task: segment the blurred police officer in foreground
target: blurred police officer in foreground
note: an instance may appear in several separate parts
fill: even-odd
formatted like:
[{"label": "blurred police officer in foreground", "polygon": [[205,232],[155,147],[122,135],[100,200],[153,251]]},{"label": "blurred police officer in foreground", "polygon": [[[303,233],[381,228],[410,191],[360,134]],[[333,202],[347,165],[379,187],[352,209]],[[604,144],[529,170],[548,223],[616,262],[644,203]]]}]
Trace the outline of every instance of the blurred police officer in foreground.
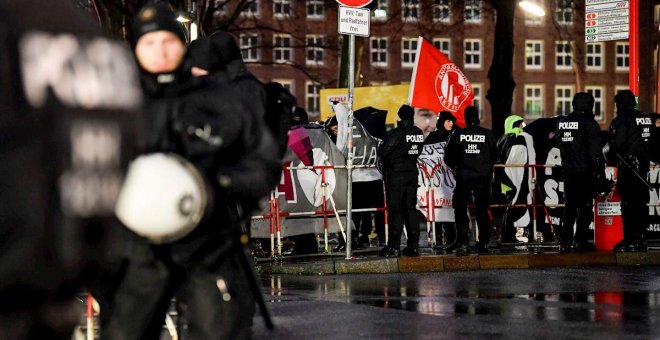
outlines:
[{"label": "blurred police officer in foreground", "polygon": [[466,128],[456,130],[449,138],[445,154],[445,162],[456,174],[456,186],[454,190],[453,201],[457,233],[456,245],[452,247],[458,255],[469,255],[469,220],[467,206],[469,195],[474,196],[476,218],[479,234],[475,249],[480,253],[489,253],[488,244],[490,240],[490,232],[491,226],[488,212],[490,201],[491,180],[493,173],[493,168],[497,155],[495,141],[490,130],[483,128],[479,126],[480,121],[477,107],[469,106],[464,111]]},{"label": "blurred police officer in foreground", "polygon": [[418,173],[417,159],[422,150],[424,139],[423,131],[414,125],[414,109],[407,105],[402,105],[398,112],[400,120],[397,127],[387,135],[383,143],[378,149],[378,153],[384,173],[389,215],[389,226],[390,230],[388,244],[380,251],[379,256],[398,257],[401,243],[401,235],[405,223],[407,234],[407,245],[401,254],[405,256],[419,256],[419,214],[416,207],[417,201]]},{"label": "blurred police officer in foreground", "polygon": [[[605,179],[604,169],[605,164],[601,149],[600,129],[594,118],[594,97],[587,93],[580,92],[575,95],[572,102],[573,111],[558,122],[557,140],[560,151],[562,166],[564,173],[565,206],[560,235],[560,252],[588,252],[595,251],[594,245],[588,242],[589,234],[589,226],[593,218],[593,199],[596,195],[598,183]],[[574,234],[574,226],[577,217],[577,223]]]},{"label": "blurred police officer in foreground", "polygon": [[137,128],[141,125],[142,116],[137,113],[141,103],[141,93],[132,55],[121,44],[102,37],[95,24],[88,20],[87,15],[73,6],[71,1],[0,0],[0,134],[0,339],[68,339],[84,310],[82,304],[74,298],[90,281],[105,262],[104,255],[112,239],[112,233],[122,228],[112,213],[128,160],[133,156]]},{"label": "blurred police officer in foreground", "polygon": [[649,201],[649,186],[646,182],[650,165],[650,157],[649,142],[651,138],[652,121],[650,117],[635,109],[636,103],[635,95],[629,90],[624,90],[617,93],[615,100],[617,111],[617,115],[611,123],[609,131],[609,143],[608,160],[617,166],[617,188],[621,198],[621,209],[623,224],[624,239],[614,246],[614,251],[620,252],[633,251],[647,251],[647,246],[644,240],[644,234],[648,224],[648,210],[646,205]]},{"label": "blurred police officer in foreground", "polygon": [[184,59],[186,51],[184,31],[169,8],[161,5],[147,5],[140,10],[133,21],[132,42],[141,72],[141,77],[146,103],[147,122],[145,152],[175,154],[186,159],[207,182],[210,207],[197,227],[188,234],[171,242],[153,242],[149,245],[142,239],[136,240],[128,256],[124,274],[107,309],[102,337],[110,339],[158,339],[172,297],[176,295],[178,315],[182,320],[184,337],[194,339],[239,339],[248,337],[254,308],[254,303],[239,255],[248,237],[240,235],[241,217],[236,215],[236,202],[255,201],[268,194],[276,182],[280,169],[276,146],[265,127],[262,114],[249,110],[240,98],[250,93],[238,93],[225,83],[216,82],[208,78],[193,78]]}]

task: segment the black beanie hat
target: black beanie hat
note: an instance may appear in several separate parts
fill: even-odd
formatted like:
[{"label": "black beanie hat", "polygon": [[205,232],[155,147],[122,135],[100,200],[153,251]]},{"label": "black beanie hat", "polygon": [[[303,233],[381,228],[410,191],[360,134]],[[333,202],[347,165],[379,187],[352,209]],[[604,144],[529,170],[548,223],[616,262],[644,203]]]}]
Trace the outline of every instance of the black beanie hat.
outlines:
[{"label": "black beanie hat", "polygon": [[593,114],[594,105],[595,101],[593,96],[591,94],[583,92],[579,92],[574,95],[572,102],[572,106],[574,111],[582,112],[590,114]]},{"label": "black beanie hat", "polygon": [[150,4],[142,7],[138,13],[134,16],[132,26],[132,35],[131,40],[133,49],[136,45],[138,40],[145,34],[156,31],[168,31],[174,34],[185,44],[187,43],[186,35],[183,25],[176,20],[177,16],[169,7],[163,4]]},{"label": "black beanie hat", "polygon": [[629,90],[622,90],[617,93],[614,100],[615,100],[617,111],[626,111],[635,108],[636,104],[636,100],[635,96],[633,92]]},{"label": "black beanie hat", "polygon": [[403,104],[398,111],[398,117],[403,120],[412,120],[414,117],[414,108],[408,105]]},{"label": "black beanie hat", "polygon": [[308,114],[304,108],[300,107],[296,107],[291,116],[291,126],[297,126],[307,124],[309,124],[309,121]]},{"label": "black beanie hat", "polygon": [[476,107],[472,106],[467,106],[464,111],[464,116],[466,124],[471,125],[479,124],[480,122],[478,109]]}]

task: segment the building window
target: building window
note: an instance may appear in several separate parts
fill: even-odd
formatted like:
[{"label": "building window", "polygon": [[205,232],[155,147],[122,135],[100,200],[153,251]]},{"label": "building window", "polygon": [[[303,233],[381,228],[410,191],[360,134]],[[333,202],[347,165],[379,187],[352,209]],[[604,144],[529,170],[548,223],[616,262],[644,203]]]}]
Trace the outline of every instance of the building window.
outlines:
[{"label": "building window", "polygon": [[320,19],[324,18],[324,14],[325,14],[324,10],[325,8],[324,1],[322,0],[307,0],[306,8],[307,18],[316,19]]},{"label": "building window", "polygon": [[481,56],[482,52],[481,47],[481,40],[477,39],[464,39],[464,67],[473,69],[477,68],[481,68]]},{"label": "building window", "polygon": [[291,47],[291,41],[292,39],[290,35],[284,34],[286,35],[274,35],[273,53],[274,63],[291,63],[293,59],[293,51]]},{"label": "building window", "polygon": [[433,7],[433,22],[451,23],[451,0],[434,0]]},{"label": "building window", "polygon": [[451,59],[451,39],[447,38],[435,38],[434,40],[433,38],[433,43],[434,47],[435,47],[442,52],[450,59]]},{"label": "building window", "polygon": [[629,67],[629,42],[617,42],[615,46],[615,60],[616,62],[615,67],[617,71],[628,71]]},{"label": "building window", "polygon": [[572,112],[572,100],[573,96],[574,88],[573,86],[555,86],[555,115],[567,115]]},{"label": "building window", "polygon": [[464,20],[468,23],[481,23],[481,0],[465,0],[464,15]]},{"label": "building window", "polygon": [[420,0],[402,0],[402,11],[403,15],[402,16],[404,21],[418,21],[420,16]]},{"label": "building window", "polygon": [[240,42],[240,46],[242,57],[245,62],[255,62],[259,61],[259,51],[257,46],[258,44],[258,34],[241,34],[239,38]]},{"label": "building window", "polygon": [[572,0],[557,0],[557,6],[555,12],[555,19],[558,24],[563,25],[573,25],[574,11],[572,3]]},{"label": "building window", "polygon": [[288,91],[293,95],[295,96],[294,89],[295,91],[294,83],[295,85],[295,81],[291,79],[272,79],[272,82],[276,82],[279,83]]},{"label": "building window", "polygon": [[371,13],[372,18],[375,20],[383,20],[387,19],[388,7],[388,0],[378,0],[374,1],[377,4],[374,6],[374,10]]},{"label": "building window", "polygon": [[259,0],[254,0],[252,1],[248,1],[242,6],[246,6],[242,9],[241,15],[246,16],[258,16],[259,14],[260,2]]},{"label": "building window", "polygon": [[586,46],[586,71],[602,71],[604,63],[603,60],[604,43],[587,43]]},{"label": "building window", "polygon": [[289,16],[291,13],[291,1],[289,0],[273,0],[273,13],[275,17],[282,17]]},{"label": "building window", "polygon": [[[538,26],[542,24],[543,16],[534,15],[524,10],[525,25],[530,26]],[[542,8],[546,8],[544,6],[544,1],[542,0],[526,0],[529,2],[533,3]]]},{"label": "building window", "polygon": [[596,120],[603,120],[605,107],[604,106],[604,92],[603,87],[597,86],[586,86],[585,91],[593,96],[595,101],[594,106],[594,116]]},{"label": "building window", "polygon": [[371,45],[370,57],[372,66],[388,66],[388,58],[387,60],[388,52],[387,50],[388,44],[387,38],[374,37],[370,39]]},{"label": "building window", "polygon": [[555,64],[556,70],[572,70],[572,49],[571,42],[567,41],[556,41],[555,44],[556,60],[555,58],[556,63]]},{"label": "building window", "polygon": [[418,38],[402,38],[402,67],[413,67],[415,62],[418,42]]},{"label": "building window", "polygon": [[528,70],[541,70],[543,67],[543,41],[539,40],[525,40],[525,60],[526,58],[525,69]]},{"label": "building window", "polygon": [[525,94],[524,98],[525,108],[525,116],[527,117],[538,118],[543,116],[543,89],[542,85],[525,85],[524,88]]},{"label": "building window", "polygon": [[482,85],[480,84],[472,84],[472,87],[474,95],[472,106],[476,107],[479,111],[479,115],[480,119],[483,118],[482,97],[482,93],[481,88],[482,90]]},{"label": "building window", "polygon": [[305,92],[306,100],[306,109],[309,114],[313,114],[315,115],[319,113],[320,109],[319,103],[320,97],[320,92],[321,86],[319,83],[307,81],[306,86],[306,94]]},{"label": "building window", "polygon": [[320,35],[306,35],[306,65],[324,65],[324,36]]}]

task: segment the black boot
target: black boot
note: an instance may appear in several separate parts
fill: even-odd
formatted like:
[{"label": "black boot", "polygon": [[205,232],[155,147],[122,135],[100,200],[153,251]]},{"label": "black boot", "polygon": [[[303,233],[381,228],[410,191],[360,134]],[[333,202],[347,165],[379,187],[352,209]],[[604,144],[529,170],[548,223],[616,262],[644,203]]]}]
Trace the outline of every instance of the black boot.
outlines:
[{"label": "black boot", "polygon": [[386,246],[382,248],[378,255],[381,257],[395,257],[393,258],[399,257],[400,253],[399,250],[388,245],[386,245]]},{"label": "black boot", "polygon": [[405,247],[401,253],[403,256],[412,257],[417,257],[419,256],[419,252],[417,248],[407,247]]},{"label": "black boot", "polygon": [[469,255],[470,251],[469,245],[466,243],[461,243],[456,249],[456,255],[459,256],[464,256]]},{"label": "black boot", "polygon": [[613,250],[615,252],[628,252],[632,251],[633,246],[631,242],[628,240],[624,238],[623,240],[614,245]]}]

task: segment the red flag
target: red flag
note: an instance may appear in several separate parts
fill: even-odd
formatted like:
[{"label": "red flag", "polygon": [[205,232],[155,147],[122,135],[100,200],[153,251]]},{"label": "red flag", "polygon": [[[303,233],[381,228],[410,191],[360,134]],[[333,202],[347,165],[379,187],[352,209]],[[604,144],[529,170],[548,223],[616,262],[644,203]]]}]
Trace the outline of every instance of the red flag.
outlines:
[{"label": "red flag", "polygon": [[410,106],[428,109],[436,113],[443,111],[450,111],[457,119],[457,125],[465,127],[464,112],[465,107],[471,105],[474,95],[471,83],[459,68],[444,54],[423,38],[419,36],[416,58],[412,76],[409,97]]}]

